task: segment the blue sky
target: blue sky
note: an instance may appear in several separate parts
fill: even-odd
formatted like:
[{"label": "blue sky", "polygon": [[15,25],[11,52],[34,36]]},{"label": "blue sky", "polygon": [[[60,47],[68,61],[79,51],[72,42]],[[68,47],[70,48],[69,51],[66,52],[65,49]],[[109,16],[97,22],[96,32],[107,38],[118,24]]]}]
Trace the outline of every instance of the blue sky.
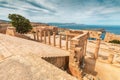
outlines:
[{"label": "blue sky", "polygon": [[7,16],[8,16],[9,13],[15,13],[20,14],[29,19],[31,20],[29,21],[40,22],[45,22],[43,23],[52,22],[70,23],[88,24],[106,25],[120,25],[120,0],[0,0],[0,19],[8,20]]}]

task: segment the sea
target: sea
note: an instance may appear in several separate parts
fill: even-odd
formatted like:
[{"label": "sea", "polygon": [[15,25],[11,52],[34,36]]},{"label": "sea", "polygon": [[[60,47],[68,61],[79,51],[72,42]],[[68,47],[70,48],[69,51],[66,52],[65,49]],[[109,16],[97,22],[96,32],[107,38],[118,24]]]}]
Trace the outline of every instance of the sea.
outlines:
[{"label": "sea", "polygon": [[49,23],[49,25],[55,26],[61,28],[65,28],[77,30],[81,30],[92,29],[104,29],[105,31],[104,33],[103,31],[101,38],[104,39],[106,31],[107,32],[113,33],[119,35],[120,35],[120,24],[119,26],[117,25],[91,25],[77,24],[61,24],[53,23]]}]

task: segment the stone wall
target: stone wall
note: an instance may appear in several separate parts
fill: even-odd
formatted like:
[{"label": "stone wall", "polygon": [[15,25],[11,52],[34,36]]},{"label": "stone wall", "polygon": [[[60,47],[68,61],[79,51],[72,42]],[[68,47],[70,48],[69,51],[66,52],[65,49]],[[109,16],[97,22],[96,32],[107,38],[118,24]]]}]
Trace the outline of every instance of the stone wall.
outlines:
[{"label": "stone wall", "polygon": [[7,27],[4,27],[0,26],[0,33],[5,34],[6,33]]},{"label": "stone wall", "polygon": [[16,33],[15,28],[11,27],[7,27],[6,34],[8,35],[15,36],[15,31]]},{"label": "stone wall", "polygon": [[89,37],[91,38],[100,39],[100,37],[102,33],[99,31],[88,31],[89,33]]},{"label": "stone wall", "polygon": [[44,57],[43,59],[50,63],[63,70],[67,70],[68,68],[69,57],[68,56],[64,56],[62,57]]},{"label": "stone wall", "polygon": [[106,42],[107,42],[114,40],[119,40],[120,42],[120,35],[117,35],[112,33],[106,32],[106,34],[104,40]]},{"label": "stone wall", "polygon": [[58,30],[58,28],[54,26],[49,26],[45,25],[47,26],[39,26],[33,27],[32,31],[36,32],[39,31],[48,31],[57,32]]},{"label": "stone wall", "polygon": [[71,51],[69,58],[69,68],[72,75],[76,77],[80,80],[82,80],[82,69],[84,65],[84,61],[83,63],[84,59],[85,54],[86,56],[86,48],[88,36],[88,32],[82,32],[84,33],[71,39],[70,44],[70,51],[71,49],[70,53]]}]

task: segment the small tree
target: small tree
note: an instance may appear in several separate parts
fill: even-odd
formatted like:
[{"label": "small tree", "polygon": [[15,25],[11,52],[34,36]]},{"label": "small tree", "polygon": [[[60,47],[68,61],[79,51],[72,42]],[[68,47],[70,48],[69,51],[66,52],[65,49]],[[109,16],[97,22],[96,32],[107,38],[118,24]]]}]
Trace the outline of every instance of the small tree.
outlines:
[{"label": "small tree", "polygon": [[16,32],[21,33],[21,34],[28,33],[30,30],[31,32],[32,27],[29,20],[22,16],[18,14],[9,14],[8,17],[11,21],[12,25],[16,28]]}]

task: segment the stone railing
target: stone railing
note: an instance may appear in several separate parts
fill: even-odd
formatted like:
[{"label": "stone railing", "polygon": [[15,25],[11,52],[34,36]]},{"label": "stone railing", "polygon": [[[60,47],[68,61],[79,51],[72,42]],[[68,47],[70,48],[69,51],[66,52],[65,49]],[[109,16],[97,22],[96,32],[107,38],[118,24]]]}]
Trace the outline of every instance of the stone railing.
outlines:
[{"label": "stone railing", "polygon": [[[62,32],[61,32],[58,34],[57,32],[48,30],[38,30],[38,31],[33,33],[34,40],[45,43],[46,44],[51,45],[55,47],[58,47],[63,49],[65,46],[65,50],[69,50],[69,46],[70,48],[69,44],[70,45],[68,42],[70,41],[71,37],[77,36],[75,35],[77,34],[73,34],[66,32],[68,31]],[[65,43],[62,43],[62,41],[63,39]]]}]

